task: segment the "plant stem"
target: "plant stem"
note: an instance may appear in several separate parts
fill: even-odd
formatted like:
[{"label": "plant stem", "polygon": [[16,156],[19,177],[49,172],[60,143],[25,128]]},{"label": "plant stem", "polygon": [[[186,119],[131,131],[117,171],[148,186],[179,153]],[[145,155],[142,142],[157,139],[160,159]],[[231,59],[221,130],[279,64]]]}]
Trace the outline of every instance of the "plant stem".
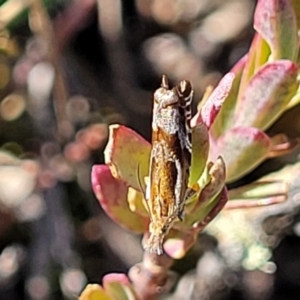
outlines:
[{"label": "plant stem", "polygon": [[66,108],[68,97],[68,92],[64,77],[62,68],[59,61],[60,54],[56,45],[55,38],[55,34],[53,28],[52,23],[48,14],[41,1],[42,0],[35,0],[31,2],[30,17],[30,25],[32,32],[37,36],[41,36],[48,48],[45,59],[49,61],[52,65],[55,72],[55,76],[53,90],[53,101],[56,117],[58,138],[62,141],[70,139],[73,133],[74,133],[74,129],[71,123],[68,119]]},{"label": "plant stem", "polygon": [[132,267],[129,272],[129,277],[132,282],[136,292],[139,298],[145,300],[155,300],[162,293],[169,291],[173,284],[174,280],[174,273],[169,270],[173,263],[173,259],[166,254],[159,255],[145,251],[142,262]]}]

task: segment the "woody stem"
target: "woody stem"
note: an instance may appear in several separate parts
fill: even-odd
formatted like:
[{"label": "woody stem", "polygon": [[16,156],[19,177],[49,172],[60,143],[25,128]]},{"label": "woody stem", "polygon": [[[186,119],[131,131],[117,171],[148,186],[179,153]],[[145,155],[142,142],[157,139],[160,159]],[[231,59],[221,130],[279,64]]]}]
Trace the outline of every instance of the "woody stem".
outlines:
[{"label": "woody stem", "polygon": [[166,254],[160,255],[146,251],[145,250],[142,262],[137,264],[131,268],[129,272],[129,276],[132,282],[139,299],[148,300],[153,300],[157,299],[160,294],[167,292],[171,288],[173,280],[171,280],[174,276],[172,272],[168,271],[173,263],[173,259]]}]

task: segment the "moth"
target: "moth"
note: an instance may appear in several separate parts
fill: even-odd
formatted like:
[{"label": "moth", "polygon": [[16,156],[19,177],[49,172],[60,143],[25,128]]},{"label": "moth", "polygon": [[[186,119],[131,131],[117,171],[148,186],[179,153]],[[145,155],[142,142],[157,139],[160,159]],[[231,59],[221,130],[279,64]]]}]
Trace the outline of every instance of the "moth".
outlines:
[{"label": "moth", "polygon": [[154,96],[152,127],[152,147],[150,159],[149,174],[148,181],[146,187],[145,197],[150,217],[149,231],[150,235],[144,248],[159,255],[163,254],[163,242],[172,225],[178,217],[182,221],[186,196],[188,188],[189,171],[191,160],[191,130],[190,126],[191,112],[191,103],[193,95],[193,91],[190,82],[185,80],[181,81],[178,85],[171,89],[169,86],[167,77],[163,75],[162,80],[161,87],[155,91]]}]

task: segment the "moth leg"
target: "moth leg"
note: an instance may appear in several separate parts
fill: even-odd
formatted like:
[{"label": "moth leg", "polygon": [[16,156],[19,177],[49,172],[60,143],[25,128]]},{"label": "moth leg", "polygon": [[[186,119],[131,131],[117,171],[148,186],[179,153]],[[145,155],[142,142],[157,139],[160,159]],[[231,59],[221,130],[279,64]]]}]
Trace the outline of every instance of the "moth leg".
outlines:
[{"label": "moth leg", "polygon": [[184,199],[185,199],[185,202],[189,202],[191,199],[192,198],[197,194],[197,191],[192,188],[187,188]]},{"label": "moth leg", "polygon": [[192,144],[188,136],[185,137],[185,142],[186,148],[191,154],[192,152]]},{"label": "moth leg", "polygon": [[191,134],[191,130],[187,128],[186,131],[187,132],[182,132],[185,148],[191,153],[192,153],[192,149]]},{"label": "moth leg", "polygon": [[180,221],[183,221],[184,215],[184,204],[178,211],[178,215],[177,215]]},{"label": "moth leg", "polygon": [[183,149],[187,149],[191,154],[192,150],[192,145],[191,141],[190,134],[189,132],[185,132],[185,131],[181,129],[181,130],[178,131],[179,137],[180,142],[182,150]]},{"label": "moth leg", "polygon": [[183,221],[184,213],[184,208],[187,203],[196,195],[197,195],[197,191],[195,191],[195,190],[191,188],[187,188],[184,198],[184,200],[182,204],[183,204],[181,208],[180,206],[178,213],[178,218],[181,220],[179,221]]}]

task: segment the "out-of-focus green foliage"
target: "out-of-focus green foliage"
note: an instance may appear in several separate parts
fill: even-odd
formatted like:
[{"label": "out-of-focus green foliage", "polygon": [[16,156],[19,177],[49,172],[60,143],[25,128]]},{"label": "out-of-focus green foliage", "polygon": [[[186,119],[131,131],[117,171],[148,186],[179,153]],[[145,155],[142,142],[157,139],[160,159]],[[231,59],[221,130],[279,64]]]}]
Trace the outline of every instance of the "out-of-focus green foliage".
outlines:
[{"label": "out-of-focus green foliage", "polygon": [[[0,0],[0,14],[1,28],[13,29],[26,21],[28,17],[28,10],[30,5],[31,0]],[[50,10],[55,7],[65,4],[71,0],[42,0],[43,3],[46,9]]]},{"label": "out-of-focus green foliage", "polygon": [[78,300],[112,300],[116,299],[121,300],[133,300],[138,299],[134,292],[133,288],[130,283],[127,277],[123,274],[112,274],[114,273],[104,276],[103,281],[103,288],[99,285],[95,284],[91,284],[87,285],[85,289],[81,294]]},{"label": "out-of-focus green foliage", "polygon": [[[211,219],[215,217],[227,202],[227,192],[223,182],[233,182],[241,178],[267,159],[288,153],[297,145],[299,141],[290,141],[285,135],[269,136],[266,132],[283,113],[300,102],[299,92],[299,72],[297,61],[299,53],[298,33],[299,15],[294,8],[299,8],[297,3],[286,0],[259,0],[255,11],[254,22],[255,35],[248,53],[235,65],[224,81],[199,105],[199,109],[191,123],[194,128],[193,143],[193,162],[191,168],[190,186],[197,190],[197,195],[188,200],[186,207],[186,215],[183,222],[176,222],[165,242],[164,249],[173,258],[181,258],[193,244],[197,233],[203,229]],[[106,165],[94,166],[92,173],[94,191],[101,205],[111,218],[121,225],[134,231],[143,232],[144,226],[149,220],[143,208],[143,193],[144,179],[148,172],[148,165],[151,146],[139,136],[128,128],[116,125],[110,128],[111,132],[110,141],[106,150]],[[221,216],[219,224],[226,230],[221,232],[225,237],[227,229],[235,238],[233,242],[238,244],[242,252],[241,259],[246,269],[259,267],[270,258],[270,252],[255,234],[255,230],[242,212],[237,217],[237,221],[232,223],[233,215],[227,214]],[[227,209],[268,205],[281,202],[285,199],[287,191],[285,182],[268,180],[256,182],[251,185],[230,191]],[[129,197],[128,186],[136,190],[133,197]],[[209,230],[222,240],[215,229],[220,227],[216,226]],[[258,258],[253,266],[251,255]],[[110,185],[117,188],[108,190],[104,187]],[[123,184],[122,196],[117,194]],[[129,218],[133,212],[135,217]],[[105,178],[104,173],[110,175]]]}]

